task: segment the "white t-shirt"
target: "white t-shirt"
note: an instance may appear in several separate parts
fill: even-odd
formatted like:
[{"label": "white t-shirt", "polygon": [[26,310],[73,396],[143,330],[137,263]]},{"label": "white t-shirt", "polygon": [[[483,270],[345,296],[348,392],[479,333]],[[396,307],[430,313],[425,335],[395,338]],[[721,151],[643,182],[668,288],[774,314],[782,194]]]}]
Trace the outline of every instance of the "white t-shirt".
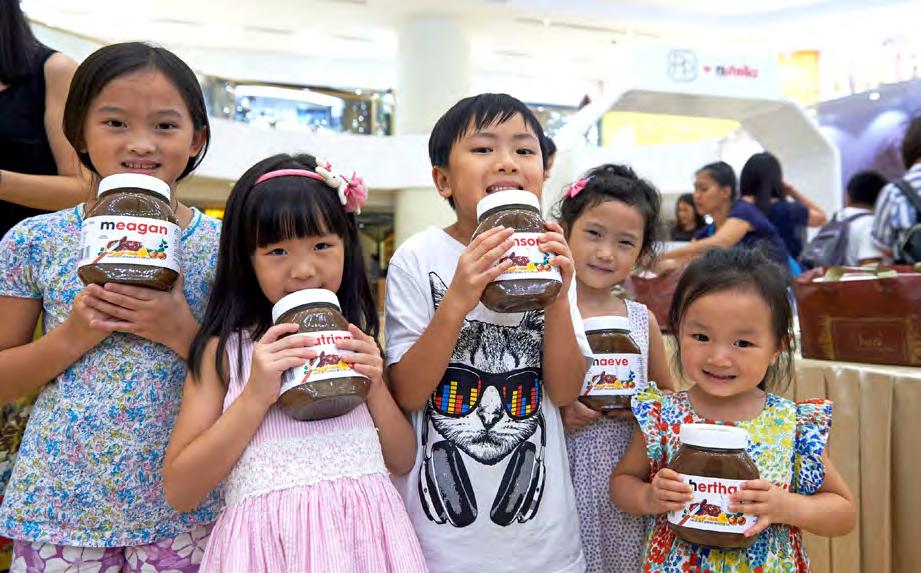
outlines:
[{"label": "white t-shirt", "polygon": [[[410,415],[418,437],[417,461],[409,474],[395,480],[417,532],[430,570],[436,573],[473,571],[567,573],[585,570],[560,410],[547,399],[539,373],[543,335],[543,311],[498,315],[479,304],[466,317],[446,373],[424,408]],[[432,227],[410,238],[397,251],[389,264],[386,303],[386,365],[398,362],[428,326],[453,277],[457,262],[465,247],[442,230]],[[582,328],[573,286],[569,293],[575,331],[583,355],[590,359],[591,352]]]},{"label": "white t-shirt", "polygon": [[[846,265],[855,266],[863,259],[882,258],[883,254],[872,239],[871,233],[873,225],[874,216],[861,216],[849,224],[846,260]],[[836,220],[843,220],[859,213],[872,213],[872,211],[861,208],[848,206],[843,208],[836,216]]]}]

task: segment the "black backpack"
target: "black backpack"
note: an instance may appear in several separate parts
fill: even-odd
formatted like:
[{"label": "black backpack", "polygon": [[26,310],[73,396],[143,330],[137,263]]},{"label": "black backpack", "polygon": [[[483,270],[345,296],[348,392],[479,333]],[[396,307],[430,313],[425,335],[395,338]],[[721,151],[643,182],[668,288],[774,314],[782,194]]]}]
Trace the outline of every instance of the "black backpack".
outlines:
[{"label": "black backpack", "polygon": [[896,186],[906,197],[915,209],[917,223],[900,235],[898,245],[901,252],[901,259],[895,262],[910,264],[921,262],[921,199],[918,194],[907,181],[903,179],[893,182]]},{"label": "black backpack", "polygon": [[800,264],[804,270],[819,267],[827,267],[843,265],[846,263],[850,223],[859,218],[874,215],[870,212],[861,212],[853,215],[843,220],[839,220],[835,217],[820,229],[814,238],[804,247],[799,259]]}]

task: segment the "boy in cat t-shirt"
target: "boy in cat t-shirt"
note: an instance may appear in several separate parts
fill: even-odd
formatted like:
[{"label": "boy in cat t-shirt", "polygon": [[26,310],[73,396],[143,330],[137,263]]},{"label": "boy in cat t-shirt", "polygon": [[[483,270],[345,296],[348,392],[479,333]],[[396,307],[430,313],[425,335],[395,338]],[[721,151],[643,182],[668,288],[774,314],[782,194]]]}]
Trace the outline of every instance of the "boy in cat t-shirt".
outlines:
[{"label": "boy in cat t-shirt", "polygon": [[459,101],[436,122],[428,144],[435,187],[456,212],[457,221],[444,229],[432,227],[413,236],[398,249],[389,264],[386,306],[386,358],[394,397],[410,416],[421,441],[413,471],[397,480],[432,572],[500,571],[565,573],[585,570],[559,407],[577,399],[590,354],[575,301],[572,255],[559,226],[549,222],[540,242],[564,278],[560,296],[542,311],[508,314],[494,313],[478,303],[485,286],[512,263],[495,264],[511,246],[512,229],[493,229],[469,240],[477,225],[476,203],[489,193],[518,188],[541,196],[545,165],[545,141],[539,121],[522,102],[505,94],[484,94]]}]

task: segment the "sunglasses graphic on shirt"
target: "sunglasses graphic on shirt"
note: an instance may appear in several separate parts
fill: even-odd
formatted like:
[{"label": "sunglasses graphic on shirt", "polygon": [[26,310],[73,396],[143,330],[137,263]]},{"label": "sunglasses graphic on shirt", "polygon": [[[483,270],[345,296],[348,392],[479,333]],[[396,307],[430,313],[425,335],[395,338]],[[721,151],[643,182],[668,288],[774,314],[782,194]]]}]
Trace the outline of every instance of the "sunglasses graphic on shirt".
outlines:
[{"label": "sunglasses graphic on shirt", "polygon": [[540,368],[525,368],[503,373],[487,373],[466,365],[450,364],[431,398],[434,409],[445,416],[458,417],[466,415],[477,407],[484,392],[491,386],[499,392],[505,412],[513,419],[522,419],[533,415],[539,408],[542,396],[541,373]]}]

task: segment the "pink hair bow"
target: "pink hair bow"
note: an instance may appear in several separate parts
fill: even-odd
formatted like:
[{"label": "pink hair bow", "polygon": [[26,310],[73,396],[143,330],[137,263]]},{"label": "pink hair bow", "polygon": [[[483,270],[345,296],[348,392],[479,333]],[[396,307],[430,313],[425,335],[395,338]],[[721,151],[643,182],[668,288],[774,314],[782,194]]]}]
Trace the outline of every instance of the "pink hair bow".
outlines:
[{"label": "pink hair bow", "polygon": [[368,194],[367,187],[362,178],[354,172],[349,180],[336,172],[328,161],[317,159],[317,163],[316,172],[322,176],[328,185],[337,191],[341,203],[344,207],[346,212],[359,214],[361,207],[365,204]]},{"label": "pink hair bow", "polygon": [[564,195],[565,197],[570,198],[574,198],[584,189],[587,184],[589,180],[586,178],[580,178],[569,185]]},{"label": "pink hair bow", "polygon": [[360,213],[360,209],[366,202],[368,195],[367,187],[363,179],[354,172],[348,181],[344,193],[346,199],[345,208],[346,212]]}]

